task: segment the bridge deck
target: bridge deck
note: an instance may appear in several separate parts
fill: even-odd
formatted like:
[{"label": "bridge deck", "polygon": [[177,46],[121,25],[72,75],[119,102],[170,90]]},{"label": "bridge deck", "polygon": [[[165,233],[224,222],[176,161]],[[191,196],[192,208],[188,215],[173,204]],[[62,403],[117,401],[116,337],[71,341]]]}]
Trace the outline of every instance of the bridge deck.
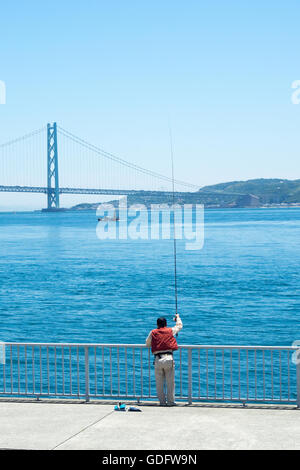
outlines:
[{"label": "bridge deck", "polygon": [[[172,191],[141,190],[123,189],[115,189],[93,188],[69,188],[59,187],[59,194],[88,194],[111,195],[127,195],[142,194],[146,196],[154,195],[169,196],[173,195]],[[224,197],[229,196],[244,196],[247,194],[241,193],[237,193],[214,191],[215,192],[203,191],[196,191],[192,192],[184,191],[175,191],[175,196],[191,196],[196,198],[200,198],[204,196],[215,195]],[[0,185],[0,192],[16,192],[39,193],[48,194],[48,187],[15,186],[10,186]]]},{"label": "bridge deck", "polygon": [[[147,196],[148,195],[170,195],[174,194],[170,191],[156,191],[120,189],[79,188],[59,188],[59,194],[88,194],[111,195],[133,195],[138,193],[142,193]],[[37,193],[41,193],[48,194],[48,187],[13,186],[6,186],[2,185],[0,188],[0,192],[18,192]],[[175,194],[179,196],[183,196],[190,195],[199,196],[199,193],[195,192],[175,192]]]}]

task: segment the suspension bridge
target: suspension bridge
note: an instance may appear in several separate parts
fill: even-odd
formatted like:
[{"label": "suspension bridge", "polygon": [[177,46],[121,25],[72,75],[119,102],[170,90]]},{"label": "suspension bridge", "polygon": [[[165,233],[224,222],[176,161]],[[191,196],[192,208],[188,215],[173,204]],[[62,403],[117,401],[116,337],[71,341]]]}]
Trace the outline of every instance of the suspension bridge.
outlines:
[{"label": "suspension bridge", "polygon": [[[0,192],[44,193],[47,197],[47,211],[60,211],[60,194],[128,195],[143,191],[143,195],[149,195],[164,196],[172,194],[172,178],[129,162],[90,143],[62,128],[54,122],[40,129],[0,145]],[[181,187],[183,191],[176,191],[177,196],[197,193],[198,186],[177,180],[176,185]],[[167,185],[167,189],[160,186]]]},{"label": "suspension bridge", "polygon": [[[119,196],[141,195],[151,201],[165,202],[170,201],[173,194],[173,182],[171,177],[143,167],[119,157],[92,144],[59,126],[55,122],[19,138],[0,144],[0,192],[29,193],[39,193],[47,195],[47,202],[46,211],[60,211],[60,194],[106,195]],[[204,188],[199,191],[199,186],[190,183],[175,179],[176,189],[174,194],[176,203],[203,204],[216,207],[222,205],[233,206],[238,196],[242,202],[251,195],[234,192],[217,191]]]}]

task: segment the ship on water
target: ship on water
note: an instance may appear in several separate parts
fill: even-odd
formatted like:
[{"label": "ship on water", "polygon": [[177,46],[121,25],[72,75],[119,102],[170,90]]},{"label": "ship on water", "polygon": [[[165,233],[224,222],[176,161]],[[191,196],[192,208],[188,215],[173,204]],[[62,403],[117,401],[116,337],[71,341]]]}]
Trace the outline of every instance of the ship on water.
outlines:
[{"label": "ship on water", "polygon": [[116,212],[116,209],[114,212],[114,215],[110,217],[111,216],[105,216],[98,218],[99,223],[100,222],[105,221],[119,221],[119,217]]}]

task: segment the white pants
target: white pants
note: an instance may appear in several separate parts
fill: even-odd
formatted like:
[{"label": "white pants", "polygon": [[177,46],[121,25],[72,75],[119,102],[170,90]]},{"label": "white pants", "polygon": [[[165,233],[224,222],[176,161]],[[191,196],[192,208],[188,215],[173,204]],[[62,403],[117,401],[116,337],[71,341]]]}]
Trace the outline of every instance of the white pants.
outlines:
[{"label": "white pants", "polygon": [[169,406],[175,402],[175,364],[172,355],[162,354],[160,358],[156,356],[155,359],[155,374],[157,395],[161,405],[166,405],[166,398],[164,388],[165,382],[167,389],[167,402]]}]

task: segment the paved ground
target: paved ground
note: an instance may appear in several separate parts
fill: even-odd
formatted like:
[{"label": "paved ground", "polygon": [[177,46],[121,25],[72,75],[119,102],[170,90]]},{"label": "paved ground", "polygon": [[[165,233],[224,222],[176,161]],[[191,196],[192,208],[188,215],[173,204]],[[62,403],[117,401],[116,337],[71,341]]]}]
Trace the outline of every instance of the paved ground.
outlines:
[{"label": "paved ground", "polygon": [[300,411],[293,407],[255,406],[242,407],[238,406],[210,405],[180,406],[172,408],[161,408],[153,404],[141,405],[142,413],[118,412],[113,411],[114,403],[88,403],[53,402],[9,401],[0,401],[1,430],[0,435],[0,449],[7,449],[119,449],[164,450],[177,449],[183,450],[192,449],[300,449]]}]

